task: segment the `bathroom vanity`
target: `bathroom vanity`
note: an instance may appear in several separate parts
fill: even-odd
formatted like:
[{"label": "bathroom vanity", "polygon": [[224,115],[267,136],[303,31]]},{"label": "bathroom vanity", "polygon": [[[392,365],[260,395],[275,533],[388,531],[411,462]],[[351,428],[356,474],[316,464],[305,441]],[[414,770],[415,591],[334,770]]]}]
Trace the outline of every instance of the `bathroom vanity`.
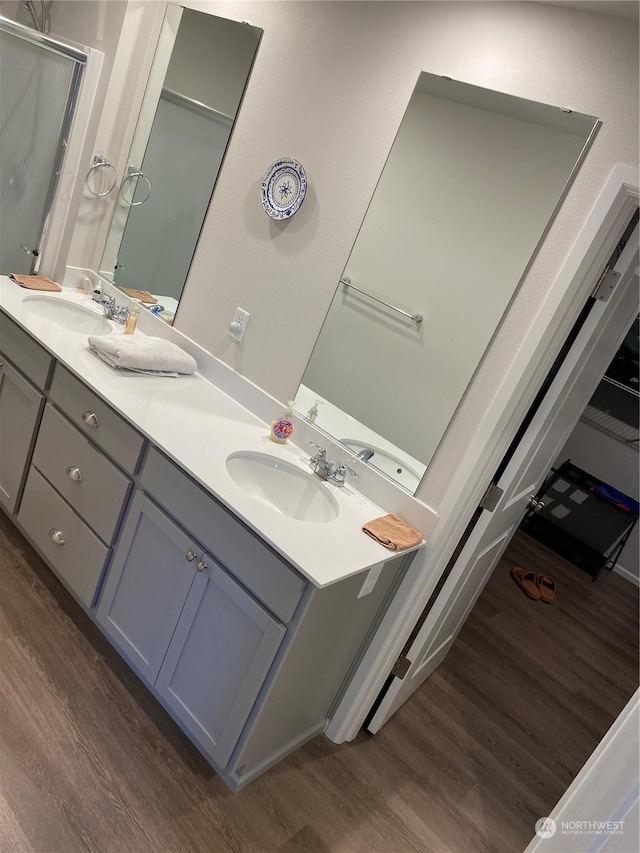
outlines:
[{"label": "bathroom vanity", "polygon": [[[87,613],[232,789],[238,789],[305,741],[323,731],[346,678],[409,563],[412,551],[394,556],[361,532],[362,523],[385,512],[349,486],[339,489],[314,477],[301,450],[268,442],[268,425],[200,375],[175,379],[118,373],[89,352],[85,335],[35,313],[28,293],[1,277],[0,348],[2,352],[0,502],[7,513]],[[274,458],[312,490],[301,498],[298,518],[286,515],[243,490],[228,472],[228,459],[245,453],[248,458]],[[65,292],[47,298],[77,306],[102,322],[98,309],[86,296]],[[316,521],[314,508],[319,496],[336,511],[325,521],[323,503]]]}]

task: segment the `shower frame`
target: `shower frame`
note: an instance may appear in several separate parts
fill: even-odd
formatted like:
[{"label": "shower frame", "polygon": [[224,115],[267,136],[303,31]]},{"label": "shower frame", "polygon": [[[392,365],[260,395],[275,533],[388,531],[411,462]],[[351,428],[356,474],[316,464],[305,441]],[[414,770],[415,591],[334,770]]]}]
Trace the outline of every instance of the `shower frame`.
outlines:
[{"label": "shower frame", "polygon": [[0,14],[0,31],[4,32],[47,50],[71,59],[74,63],[72,78],[62,121],[59,140],[41,221],[38,231],[38,245],[32,248],[30,272],[37,271],[40,266],[52,210],[62,173],[65,157],[68,152],[74,116],[75,116],[89,56],[88,52],[59,39],[11,20]]}]

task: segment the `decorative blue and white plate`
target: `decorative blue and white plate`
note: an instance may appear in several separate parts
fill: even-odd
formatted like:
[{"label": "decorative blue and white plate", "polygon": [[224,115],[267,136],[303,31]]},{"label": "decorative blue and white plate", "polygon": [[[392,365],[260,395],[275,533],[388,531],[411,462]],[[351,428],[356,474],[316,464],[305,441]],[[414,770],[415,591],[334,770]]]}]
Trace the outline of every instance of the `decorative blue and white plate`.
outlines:
[{"label": "decorative blue and white plate", "polygon": [[303,166],[296,160],[289,158],[281,158],[272,165],[264,176],[261,187],[262,204],[266,212],[271,218],[280,220],[290,218],[300,207],[305,197],[307,186],[307,178]]}]

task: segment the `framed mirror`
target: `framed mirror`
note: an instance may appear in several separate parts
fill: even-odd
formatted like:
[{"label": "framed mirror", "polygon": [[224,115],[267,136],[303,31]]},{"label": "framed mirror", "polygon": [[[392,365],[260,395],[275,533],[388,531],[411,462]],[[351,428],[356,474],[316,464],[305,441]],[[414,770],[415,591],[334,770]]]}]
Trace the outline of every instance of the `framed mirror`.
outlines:
[{"label": "framed mirror", "polygon": [[599,124],[595,118],[439,77],[421,73],[294,400],[296,410],[410,491],[414,493],[464,394]]},{"label": "framed mirror", "polygon": [[168,322],[173,322],[188,271],[254,61],[262,32],[259,28],[168,3],[147,87],[102,259],[100,273],[124,290],[149,294],[142,303]]}]

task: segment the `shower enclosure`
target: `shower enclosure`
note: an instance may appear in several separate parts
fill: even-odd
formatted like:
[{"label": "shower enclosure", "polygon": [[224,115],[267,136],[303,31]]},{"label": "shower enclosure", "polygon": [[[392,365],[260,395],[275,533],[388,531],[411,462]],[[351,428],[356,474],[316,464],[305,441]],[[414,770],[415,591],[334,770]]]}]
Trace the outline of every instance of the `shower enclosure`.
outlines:
[{"label": "shower enclosure", "polygon": [[38,260],[58,182],[87,57],[85,53],[62,42],[0,16],[0,274],[20,273],[28,274],[38,270]]}]

